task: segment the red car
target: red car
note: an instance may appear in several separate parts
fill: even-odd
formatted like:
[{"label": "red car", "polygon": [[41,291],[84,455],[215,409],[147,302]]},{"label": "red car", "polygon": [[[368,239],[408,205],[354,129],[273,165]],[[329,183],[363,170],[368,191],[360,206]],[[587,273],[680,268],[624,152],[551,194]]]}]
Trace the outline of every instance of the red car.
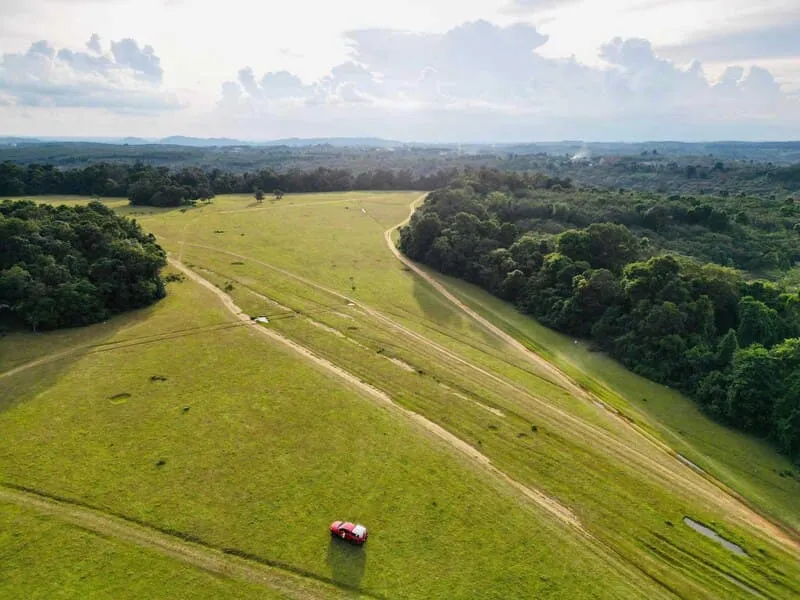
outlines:
[{"label": "red car", "polygon": [[329,529],[332,535],[354,544],[359,545],[363,545],[367,540],[368,536],[368,532],[366,527],[362,525],[349,522],[340,521],[336,521],[330,524]]}]

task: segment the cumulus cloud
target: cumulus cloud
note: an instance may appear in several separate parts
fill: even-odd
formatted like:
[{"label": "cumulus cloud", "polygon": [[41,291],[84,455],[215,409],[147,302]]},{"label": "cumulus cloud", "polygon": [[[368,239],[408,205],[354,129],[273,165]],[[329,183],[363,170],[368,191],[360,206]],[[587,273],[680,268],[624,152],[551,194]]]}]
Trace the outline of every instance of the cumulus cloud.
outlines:
[{"label": "cumulus cloud", "polygon": [[136,41],[130,38],[126,38],[117,42],[111,41],[111,51],[115,60],[117,65],[130,68],[136,77],[157,83],[161,82],[163,75],[163,71],[160,65],[160,59],[155,55],[154,50],[151,46],[147,45],[140,49]]},{"label": "cumulus cloud", "polygon": [[47,41],[34,42],[25,53],[5,53],[0,60],[0,93],[13,105],[35,107],[71,107],[103,108],[115,111],[155,111],[179,108],[181,105],[174,96],[162,90],[160,86],[163,76],[159,58],[150,46],[140,47],[134,39],[126,39],[111,42],[109,52],[104,52],[99,35],[94,34],[86,44],[87,51],[75,51],[65,48],[57,50]]},{"label": "cumulus cloud", "polygon": [[87,49],[91,51],[92,53],[97,54],[102,54],[102,48],[100,44],[100,37],[97,33],[93,33],[86,45]]},{"label": "cumulus cloud", "polygon": [[[249,119],[251,124],[274,124],[276,118],[305,125],[323,123],[326,129],[314,134],[332,134],[333,122],[353,135],[398,135],[391,127],[405,132],[404,138],[491,139],[541,139],[544,135],[559,137],[614,137],[615,125],[620,132],[618,139],[636,137],[663,137],[666,132],[692,131],[692,138],[719,137],[721,131],[729,131],[722,137],[740,137],[740,132],[766,131],[776,124],[800,133],[797,101],[784,94],[770,72],[757,66],[746,70],[732,65],[717,82],[707,76],[698,60],[683,66],[659,56],[648,40],[615,38],[598,48],[603,67],[590,67],[575,60],[546,58],[536,52],[548,39],[528,23],[502,27],[483,21],[464,24],[440,35],[389,30],[360,30],[347,33],[351,49],[350,60],[333,68],[327,76],[306,84],[288,71],[269,72],[259,80],[250,68],[241,69],[236,81],[226,82],[219,110],[231,120]],[[635,123],[640,135],[630,134]]]}]

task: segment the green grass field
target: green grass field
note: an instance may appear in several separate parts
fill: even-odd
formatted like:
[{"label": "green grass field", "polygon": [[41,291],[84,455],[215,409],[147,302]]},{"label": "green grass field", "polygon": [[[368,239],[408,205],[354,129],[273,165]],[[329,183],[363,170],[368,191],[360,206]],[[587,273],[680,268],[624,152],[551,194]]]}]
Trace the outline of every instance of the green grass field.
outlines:
[{"label": "green grass field", "polygon": [[281,598],[280,594],[256,585],[237,582],[186,565],[182,562],[69,525],[31,510],[0,503],[0,560],[3,566],[3,576],[0,580],[0,597],[50,600],[63,598],[168,599],[179,598],[232,599]]},{"label": "green grass field", "polygon": [[[576,515],[589,536],[565,526],[513,488],[414,424],[234,319],[212,293],[189,281],[168,284],[168,297],[156,306],[83,329],[34,335],[17,333],[0,340],[0,470],[1,480],[69,499],[271,561],[375,595],[413,598],[608,597],[748,597],[743,584],[775,599],[800,594],[800,563],[748,523],[748,512],[708,481],[655,447],[622,420],[562,389],[546,372],[511,350],[397,262],[385,245],[382,232],[405,218],[415,193],[295,195],[256,207],[248,197],[224,196],[208,206],[186,210],[137,210],[115,201],[115,208],[138,219],[177,258],[230,295],[249,315],[268,315],[271,328],[389,394],[396,403],[444,427],[491,459],[497,469],[559,501]],[[586,386],[774,517],[796,528],[796,481],[778,474],[787,464],[764,445],[711,423],[681,398],[640,379],[462,283],[446,281],[469,304],[524,341]],[[325,525],[338,517],[361,520],[373,529],[368,546],[360,553],[330,543]],[[710,525],[748,551],[744,560],[681,524],[687,515]],[[11,369],[60,352],[58,359],[3,377]]]}]

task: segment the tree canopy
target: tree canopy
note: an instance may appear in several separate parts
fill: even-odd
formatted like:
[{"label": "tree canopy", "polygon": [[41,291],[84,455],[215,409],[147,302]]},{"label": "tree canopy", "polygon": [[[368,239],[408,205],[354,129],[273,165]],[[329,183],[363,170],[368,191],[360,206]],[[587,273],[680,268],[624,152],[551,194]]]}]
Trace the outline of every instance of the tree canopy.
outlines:
[{"label": "tree canopy", "polygon": [[118,216],[100,202],[93,201],[85,206],[55,206],[37,204],[30,201],[6,201],[0,203],[0,306],[0,318],[7,322],[21,322],[35,330],[84,325],[101,321],[114,314],[148,305],[165,296],[165,289],[158,272],[166,263],[166,253],[156,244],[154,236],[145,233],[134,220]]},{"label": "tree canopy", "polygon": [[[714,250],[713,241],[697,246],[694,235],[663,237],[646,227],[665,228],[662,217],[677,209],[666,209],[656,218],[650,209],[638,211],[642,218],[626,224],[591,220],[621,213],[618,205],[596,213],[597,199],[589,206],[581,202],[584,191],[569,191],[574,203],[551,203],[548,190],[532,186],[515,192],[465,178],[432,193],[400,233],[400,249],[412,259],[426,263],[444,273],[466,279],[510,301],[545,324],[572,335],[586,337],[639,374],[687,392],[712,415],[746,431],[771,438],[783,451],[800,456],[800,296],[773,283],[746,278],[740,271],[704,260]],[[725,218],[713,216],[720,208],[698,206],[693,216],[685,215],[698,226],[715,230],[733,226]],[[756,232],[751,234],[769,249],[770,240]],[[573,227],[553,226],[568,221]],[[773,247],[781,243],[780,238],[773,238]]]}]

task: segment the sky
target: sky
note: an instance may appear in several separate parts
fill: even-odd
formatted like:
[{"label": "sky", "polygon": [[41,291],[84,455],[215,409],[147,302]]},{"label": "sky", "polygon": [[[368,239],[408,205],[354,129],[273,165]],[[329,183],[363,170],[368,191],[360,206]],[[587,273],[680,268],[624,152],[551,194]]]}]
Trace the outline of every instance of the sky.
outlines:
[{"label": "sky", "polygon": [[572,139],[591,141],[800,139],[800,0],[406,0],[397,3],[368,0],[224,0],[0,0],[0,136],[161,137],[176,135],[264,140],[286,137],[377,137],[420,142],[516,142]]}]

